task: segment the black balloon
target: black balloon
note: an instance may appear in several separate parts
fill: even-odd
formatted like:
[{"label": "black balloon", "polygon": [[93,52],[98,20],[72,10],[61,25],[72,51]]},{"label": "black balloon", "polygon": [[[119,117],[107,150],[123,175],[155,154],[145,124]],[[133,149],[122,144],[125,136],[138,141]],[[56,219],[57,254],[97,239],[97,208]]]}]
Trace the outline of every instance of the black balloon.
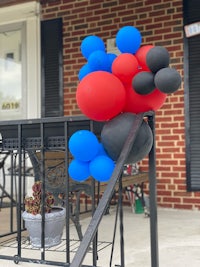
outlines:
[{"label": "black balloon", "polygon": [[176,69],[168,67],[160,70],[156,73],[154,80],[156,87],[157,88],[164,93],[172,93],[176,91],[177,91],[181,84],[181,77],[179,73]]},{"label": "black balloon", "polygon": [[161,46],[154,46],[156,47],[151,48],[147,54],[146,59],[146,61],[147,65],[152,72],[155,73],[162,68],[164,68],[169,66],[170,56],[169,58],[169,53],[166,48],[165,48]]},{"label": "black balloon", "polygon": [[[115,161],[117,160],[120,155],[121,151],[126,140],[129,134],[131,128],[136,118],[136,115],[132,113],[123,113],[104,124],[101,134],[101,143],[103,144],[104,148],[110,157]],[[153,142],[153,137],[152,132],[148,124],[144,120],[141,125],[138,133],[136,137],[135,141],[127,158],[125,163],[135,163],[141,160],[150,152]]]},{"label": "black balloon", "polygon": [[142,71],[135,75],[132,81],[132,85],[134,90],[139,94],[143,95],[151,93],[155,88],[154,79],[154,74],[152,72]]}]

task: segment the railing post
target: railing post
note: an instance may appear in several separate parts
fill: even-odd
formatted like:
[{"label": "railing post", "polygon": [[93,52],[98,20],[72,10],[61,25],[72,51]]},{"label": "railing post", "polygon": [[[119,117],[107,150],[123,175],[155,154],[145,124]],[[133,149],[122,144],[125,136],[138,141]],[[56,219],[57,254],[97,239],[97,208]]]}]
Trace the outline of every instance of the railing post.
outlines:
[{"label": "railing post", "polygon": [[66,175],[65,184],[66,189],[65,191],[66,199],[65,203],[66,213],[66,262],[69,263],[70,261],[70,233],[69,229],[70,221],[70,210],[69,193],[69,176],[68,172],[69,158],[69,152],[67,144],[68,144],[68,125],[67,121],[65,122],[64,123],[64,129],[65,147],[65,171]]},{"label": "railing post", "polygon": [[120,226],[120,245],[121,261],[121,266],[119,267],[125,267],[125,263],[124,250],[124,235],[123,218],[123,194],[122,179],[122,175],[119,179],[119,210]]},{"label": "railing post", "polygon": [[22,194],[21,185],[21,180],[22,160],[22,126],[20,123],[18,126],[18,146],[19,164],[18,181],[18,190],[17,207],[17,232],[18,250],[17,257],[21,258],[21,198]]},{"label": "railing post", "polygon": [[45,261],[45,165],[44,142],[44,123],[41,122],[40,125],[40,129],[41,147],[41,172],[42,190],[42,210],[41,214],[42,216],[41,227],[41,260]]},{"label": "railing post", "polygon": [[157,211],[157,199],[156,178],[156,168],[155,161],[156,163],[155,148],[155,124],[154,115],[153,115],[149,117],[149,125],[152,131],[153,135],[153,145],[151,150],[149,154],[149,185],[150,205],[150,227],[151,247],[151,266],[154,267],[159,267],[158,245],[158,240]]}]

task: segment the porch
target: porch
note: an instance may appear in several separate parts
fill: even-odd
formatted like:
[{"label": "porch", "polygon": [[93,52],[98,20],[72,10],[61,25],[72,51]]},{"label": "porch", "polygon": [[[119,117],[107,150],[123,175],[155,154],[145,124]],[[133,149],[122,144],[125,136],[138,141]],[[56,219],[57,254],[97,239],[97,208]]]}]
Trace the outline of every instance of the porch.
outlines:
[{"label": "porch", "polygon": [[[165,208],[158,208],[158,222],[159,256],[159,266],[166,267],[172,266],[181,267],[195,267],[200,265],[200,258],[199,254],[200,244],[200,211],[167,209]],[[150,253],[149,218],[145,217],[144,214],[134,214],[130,207],[124,207],[124,225],[125,247],[125,267],[131,267],[135,266],[142,267],[149,267],[151,264]],[[110,210],[110,214],[103,217],[98,233],[100,240],[108,241],[108,245],[98,252],[99,259],[98,266],[108,267],[111,253],[111,246],[109,243],[113,237],[113,231],[116,212],[116,207],[112,206]],[[11,240],[7,243],[0,244],[0,255],[14,255],[17,253],[16,240]],[[119,227],[116,233],[116,239],[113,257],[112,267],[120,266],[120,242]],[[62,251],[60,246],[60,250],[58,249],[47,251],[46,256],[48,260],[61,261],[65,258],[65,251]],[[31,249],[27,246],[22,248],[22,255],[27,258],[40,257],[40,250]],[[16,267],[17,265],[13,261],[0,259],[0,265],[7,267]],[[89,223],[90,217],[84,217],[80,219],[84,231]],[[24,262],[20,262],[18,266],[29,267],[37,267],[39,264]],[[77,238],[75,227],[71,224],[71,232],[76,239]],[[90,252],[84,262],[88,264],[92,261]],[[59,266],[57,265],[40,264],[40,266]],[[73,258],[75,250],[70,253]]]}]

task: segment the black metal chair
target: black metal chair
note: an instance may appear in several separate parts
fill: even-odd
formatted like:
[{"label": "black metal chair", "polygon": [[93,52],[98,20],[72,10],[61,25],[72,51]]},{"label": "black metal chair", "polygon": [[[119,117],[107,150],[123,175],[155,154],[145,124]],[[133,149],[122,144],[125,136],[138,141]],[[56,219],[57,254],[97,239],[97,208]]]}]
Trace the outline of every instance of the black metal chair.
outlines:
[{"label": "black metal chair", "polygon": [[16,201],[13,196],[13,192],[11,192],[11,193],[6,190],[6,176],[5,163],[7,159],[10,155],[10,153],[8,152],[4,152],[0,151],[0,157],[1,155],[0,164],[1,177],[0,190],[0,212],[3,205],[4,204],[3,201],[6,197],[7,198],[13,203],[16,203]]},{"label": "black metal chair", "polygon": [[[44,156],[44,163],[42,162],[41,153],[40,151],[27,151],[30,158],[33,168],[35,180],[40,180],[42,175],[42,164],[44,164],[45,188],[49,191],[53,193],[55,198],[56,204],[64,206],[68,204],[70,205],[70,218],[74,224],[76,228],[79,240],[82,240],[83,236],[80,222],[81,204],[81,197],[83,193],[87,197],[91,197],[92,193],[91,189],[91,185],[88,183],[82,183],[76,182],[69,178],[69,199],[66,199],[66,179],[68,178],[66,174],[67,172],[65,165],[65,152],[60,150],[58,151],[45,151]],[[86,208],[82,211],[84,212],[90,211]]]}]

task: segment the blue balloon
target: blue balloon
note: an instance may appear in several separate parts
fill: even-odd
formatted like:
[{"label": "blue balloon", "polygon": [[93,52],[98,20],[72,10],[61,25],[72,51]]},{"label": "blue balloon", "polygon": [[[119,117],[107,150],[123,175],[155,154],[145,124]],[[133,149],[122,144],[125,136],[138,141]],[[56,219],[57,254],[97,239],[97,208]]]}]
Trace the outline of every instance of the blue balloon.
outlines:
[{"label": "blue balloon", "polygon": [[108,56],[106,52],[99,50],[97,50],[90,54],[90,55],[88,59],[88,64],[91,70],[94,71],[109,71],[109,65],[110,65]]},{"label": "blue balloon", "polygon": [[105,45],[103,41],[100,37],[92,35],[90,36],[86,36],[88,37],[84,38],[81,44],[81,49],[80,47],[83,56],[87,59],[89,59],[88,58],[92,52],[97,51],[95,50],[100,50],[105,52]]},{"label": "blue balloon", "polygon": [[108,53],[107,56],[108,54],[109,64],[109,70],[108,71],[112,73],[112,64],[115,59],[116,59],[117,55],[113,53]]},{"label": "blue balloon", "polygon": [[95,178],[97,181],[102,182],[106,182],[110,179],[112,174],[115,167],[115,164],[113,160],[107,156],[103,155],[101,155],[96,157],[90,162],[89,166],[90,172],[94,179]]},{"label": "blue balloon", "polygon": [[104,148],[103,144],[101,143],[99,143],[99,148],[97,156],[103,155],[108,156],[108,155],[105,149]]},{"label": "blue balloon", "polygon": [[78,181],[80,182],[85,180],[90,176],[89,163],[90,162],[85,162],[77,160],[78,159],[73,159],[69,165],[68,170],[69,175],[73,180]]},{"label": "blue balloon", "polygon": [[92,72],[92,71],[88,64],[86,62],[86,64],[82,66],[79,72],[78,77],[80,81],[88,74]]},{"label": "blue balloon", "polygon": [[92,132],[88,130],[79,130],[72,135],[69,140],[69,149],[71,153],[74,157],[75,158],[82,161],[89,161],[91,160],[97,155],[99,147],[99,143],[97,138],[96,135]]},{"label": "blue balloon", "polygon": [[142,38],[139,30],[136,28],[132,26],[123,26],[118,32],[116,36],[116,44],[119,50],[123,53],[128,53],[135,54],[139,48],[141,44]]}]

